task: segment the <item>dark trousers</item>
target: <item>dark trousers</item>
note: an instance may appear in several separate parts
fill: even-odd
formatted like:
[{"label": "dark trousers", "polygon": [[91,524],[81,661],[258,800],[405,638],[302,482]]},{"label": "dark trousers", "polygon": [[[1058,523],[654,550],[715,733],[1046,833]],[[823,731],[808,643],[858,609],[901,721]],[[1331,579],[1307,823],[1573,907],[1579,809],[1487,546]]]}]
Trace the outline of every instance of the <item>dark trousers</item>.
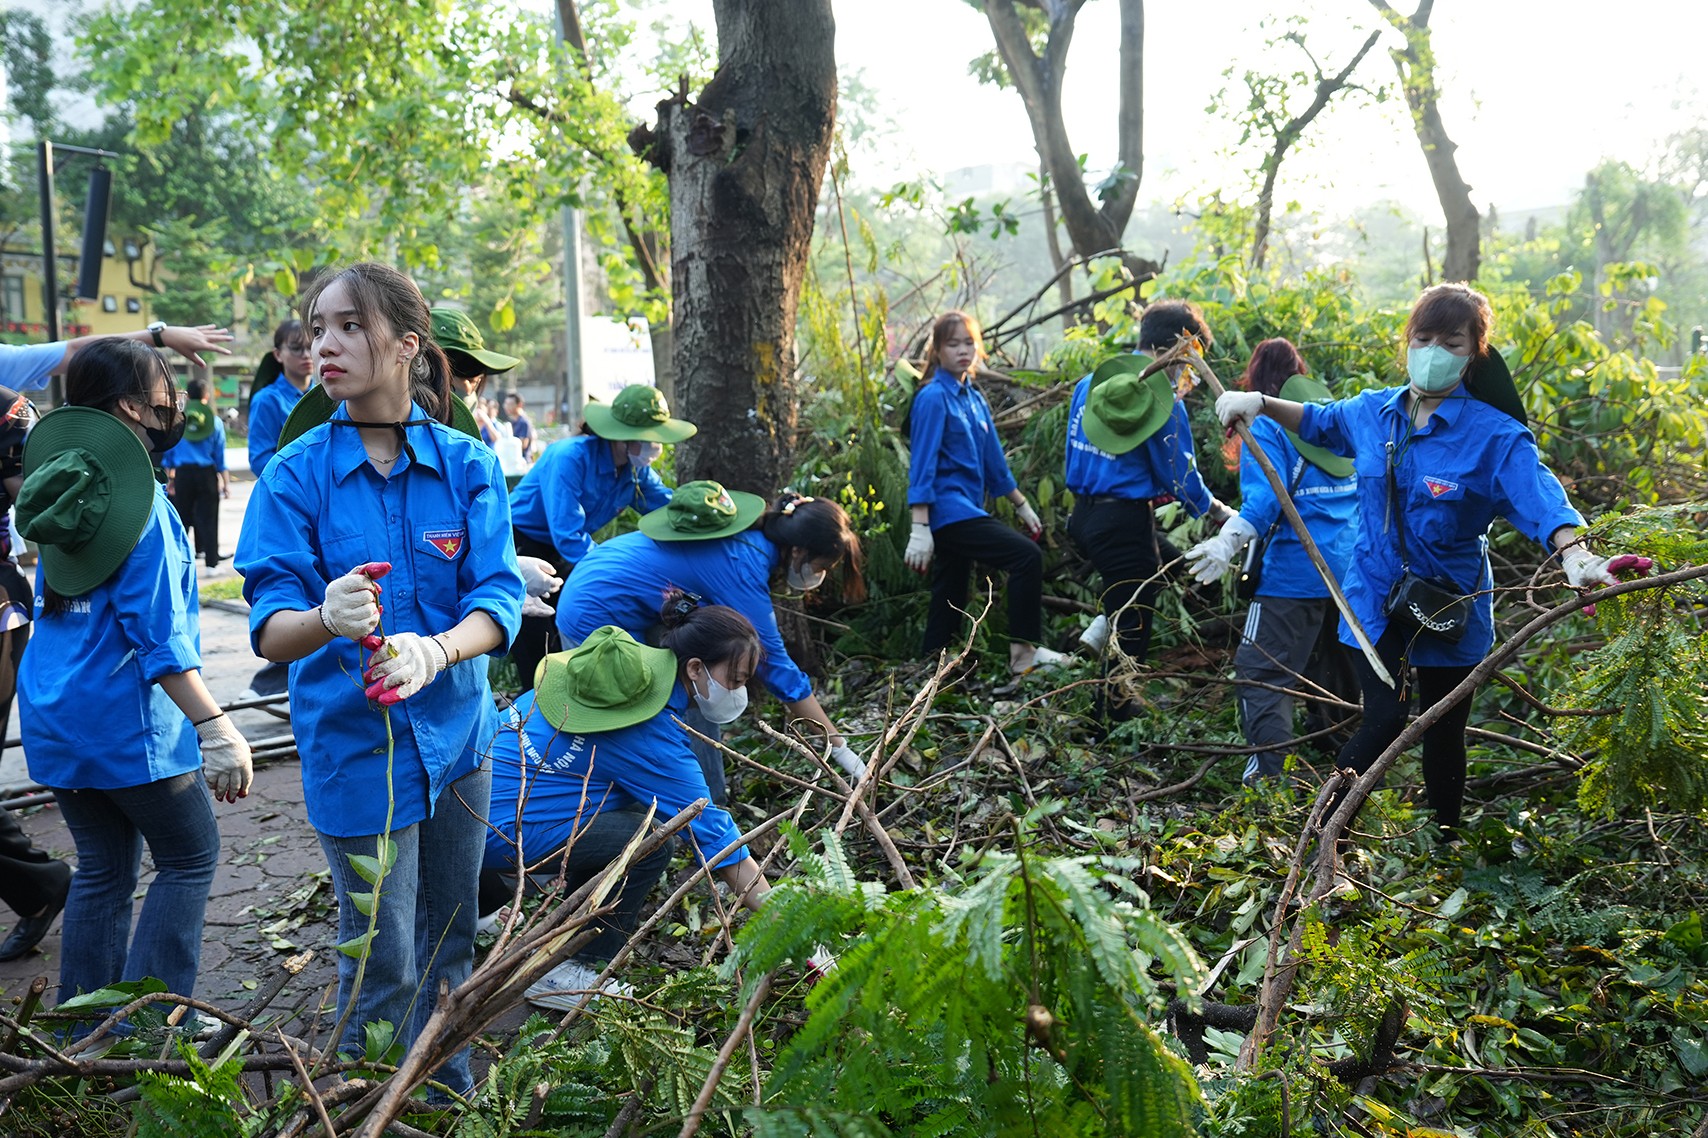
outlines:
[{"label": "dark trousers", "polygon": [[1156,530],[1151,502],[1100,497],[1079,499],[1069,520],[1069,536],[1093,565],[1101,579],[1103,608],[1121,651],[1138,663],[1146,663],[1151,642],[1155,599],[1164,581],[1158,576],[1160,566],[1179,560],[1181,552]]},{"label": "dark trousers", "polygon": [[[538,858],[530,851],[527,860],[539,867],[531,876],[527,891],[535,891],[554,881],[560,869],[564,870],[568,895],[605,870],[645,822],[646,810],[638,806],[599,812],[581,826],[571,843],[566,866],[562,848]],[[638,925],[641,910],[650,891],[668,866],[672,851],[672,841],[632,865],[614,895],[606,902],[615,908],[598,927],[598,935],[576,955],[582,959],[606,962],[615,956]],[[479,915],[488,916],[514,897],[515,873],[499,869],[482,869],[480,880]]]},{"label": "dark trousers", "polygon": [[[523,616],[518,634],[512,644],[510,654],[519,671],[520,692],[533,690],[536,671],[544,656],[564,650],[554,618]],[[555,547],[516,530],[513,534],[517,554],[539,557],[552,563],[561,578],[567,579],[574,566],[562,558]],[[556,611],[558,598],[563,594],[561,590],[542,599]]]},{"label": "dark trousers", "polygon": [[1008,636],[1012,640],[1039,644],[1042,634],[1042,595],[1043,555],[1039,544],[991,516],[987,515],[946,525],[934,531],[934,558],[936,565],[923,641],[923,655],[932,656],[948,645],[962,629],[968,596],[969,578],[975,564],[1007,575]]},{"label": "dark trousers", "polygon": [[[1364,702],[1363,722],[1350,741],[1340,751],[1338,764],[1362,773],[1396,740],[1406,725],[1411,693],[1403,655],[1411,633],[1391,625],[1376,642],[1376,651],[1399,686],[1397,691],[1384,684],[1360,653],[1353,655]],[[1441,827],[1452,828],[1460,822],[1467,762],[1465,732],[1473,700],[1468,696],[1424,733],[1422,763],[1427,802]],[[1473,665],[1415,668],[1420,713],[1428,711],[1472,671]]]},{"label": "dark trousers", "polygon": [[[65,896],[71,874],[68,866],[35,847],[9,810],[0,810],[0,900],[21,917],[36,916]],[[30,628],[27,623],[0,633],[0,731],[8,723],[15,692],[15,680],[21,657],[29,638]]]},{"label": "dark trousers", "polygon": [[193,531],[196,551],[211,568],[220,561],[218,520],[220,501],[218,473],[211,464],[175,467],[174,482],[174,503],[184,527]]},{"label": "dark trousers", "polygon": [[[1236,679],[1304,691],[1321,690],[1352,703],[1358,696],[1357,680],[1349,652],[1338,640],[1338,612],[1329,598],[1292,598],[1259,595],[1250,604],[1243,636],[1235,658]],[[1284,745],[1293,738],[1295,697],[1267,688],[1240,686],[1238,694],[1241,723],[1248,744],[1270,748],[1249,756],[1244,775],[1245,780],[1282,774]],[[1351,714],[1307,698],[1307,734],[1328,728]],[[1344,735],[1331,745],[1318,747],[1331,755],[1346,741]]]}]

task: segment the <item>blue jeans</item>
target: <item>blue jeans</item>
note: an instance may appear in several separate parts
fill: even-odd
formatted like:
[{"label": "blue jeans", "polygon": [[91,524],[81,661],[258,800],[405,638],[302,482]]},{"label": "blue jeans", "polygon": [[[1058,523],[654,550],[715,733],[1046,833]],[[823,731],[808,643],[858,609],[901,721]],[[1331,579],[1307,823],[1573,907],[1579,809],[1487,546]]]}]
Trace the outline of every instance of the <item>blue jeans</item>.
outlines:
[{"label": "blue jeans", "polygon": [[[78,854],[78,869],[71,882],[62,931],[61,1000],[114,983],[155,977],[173,993],[194,994],[208,895],[220,854],[219,834],[210,799],[199,771],[127,789],[54,789]],[[132,934],[132,907],[145,840],[157,871]]]},{"label": "blue jeans", "polygon": [[[472,772],[442,790],[432,817],[390,834],[398,850],[395,864],[385,877],[376,910],[377,924],[355,1009],[339,1043],[339,1050],[357,1057],[365,1053],[364,1024],[384,1020],[398,1028],[394,1038],[408,1048],[419,1036],[435,1004],[441,978],[454,990],[472,973],[480,869],[484,848],[491,784],[490,768]],[[378,836],[336,837],[319,833],[338,901],[340,944],[364,935],[370,920],[348,900],[351,892],[371,892],[374,886],[357,874],[347,855],[376,856]],[[437,1072],[438,1080],[461,1095],[473,1089],[466,1048],[448,1060]],[[338,1016],[349,1006],[359,961],[339,952]]]}]

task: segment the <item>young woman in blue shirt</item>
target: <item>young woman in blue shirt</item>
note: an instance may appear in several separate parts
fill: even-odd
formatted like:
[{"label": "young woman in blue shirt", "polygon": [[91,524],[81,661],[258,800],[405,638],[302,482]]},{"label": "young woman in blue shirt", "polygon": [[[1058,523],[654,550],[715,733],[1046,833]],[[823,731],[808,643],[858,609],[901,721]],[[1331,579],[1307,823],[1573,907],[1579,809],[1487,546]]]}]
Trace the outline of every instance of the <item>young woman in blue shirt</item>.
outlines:
[{"label": "young woman in blue shirt", "polygon": [[[524,589],[511,544],[507,490],[497,457],[476,439],[452,429],[448,363],[430,337],[428,307],[413,282],[388,266],[365,263],[325,275],[302,301],[316,365],[327,394],[339,402],[330,419],[287,444],[263,473],[248,506],[235,560],[251,607],[251,637],[257,655],[288,662],[307,811],[331,866],[342,942],[359,939],[370,924],[350,895],[373,891],[350,859],[373,856],[387,834],[397,853],[378,898],[377,923],[359,993],[354,992],[357,959],[339,955],[339,1013],[346,1018],[340,1049],[361,1054],[365,1023],[389,1021],[406,1047],[420,1034],[442,979],[455,988],[472,970],[479,872],[491,775],[482,758],[499,726],[487,679],[487,653],[504,651],[517,627]],[[465,1051],[446,1063],[438,1078],[459,1094],[472,1087]]]},{"label": "young woman in blue shirt", "polygon": [[[1042,645],[1042,524],[1010,472],[986,399],[971,381],[983,354],[979,323],[965,312],[949,311],[936,319],[928,345],[922,382],[909,409],[910,468],[908,497],[912,525],[904,558],[910,569],[923,574],[937,561],[922,644],[923,654],[933,656],[949,644],[964,623],[970,574],[976,562],[1006,574],[1010,670],[1016,674],[1063,663],[1065,656]],[[991,516],[984,505],[990,497],[1007,497],[1026,532],[1024,536]]]},{"label": "young woman in blue shirt", "polygon": [[[1357,482],[1359,530],[1342,585],[1351,608],[1398,686],[1385,685],[1361,655],[1355,660],[1364,700],[1363,724],[1340,752],[1338,766],[1365,771],[1404,729],[1411,693],[1408,669],[1415,668],[1420,711],[1427,711],[1468,675],[1493,646],[1493,582],[1486,534],[1495,517],[1503,516],[1561,561],[1568,583],[1579,590],[1617,582],[1606,559],[1588,552],[1577,535],[1584,519],[1570,504],[1558,479],[1543,465],[1533,436],[1525,424],[1487,400],[1498,398],[1487,375],[1505,375],[1504,367],[1489,368],[1491,309],[1484,295],[1457,283],[1432,286],[1415,302],[1406,327],[1408,385],[1365,392],[1327,405],[1303,404],[1256,392],[1225,392],[1216,410],[1225,426],[1269,416],[1306,442],[1353,459]],[[1438,824],[1449,832],[1460,822],[1467,759],[1465,736],[1472,701],[1468,697],[1447,712],[1424,736],[1422,761],[1427,801]],[[1385,602],[1407,569],[1470,601],[1462,634],[1455,641],[1385,611]],[[1341,642],[1356,644],[1343,622]]]},{"label": "young woman in blue shirt", "polygon": [[[131,340],[99,339],[81,348],[67,369],[67,405],[46,415],[27,443],[16,507],[19,530],[40,547],[33,645],[18,674],[21,731],[31,777],[54,790],[79,855],[65,908],[60,969],[61,1000],[118,982],[154,977],[179,996],[194,994],[207,895],[220,854],[218,829],[204,780],[223,802],[246,795],[252,776],[249,746],[208,692],[202,680],[195,562],[184,529],[153,476],[150,455],[168,451],[182,430],[182,400],[162,359],[152,348]],[[157,872],[132,931],[132,908],[145,842]]]},{"label": "young woman in blue shirt", "polygon": [[[591,403],[585,408],[582,434],[549,445],[514,490],[511,502],[517,552],[549,562],[559,577],[567,577],[595,546],[592,535],[630,508],[642,514],[667,506],[671,491],[652,468],[666,444],[681,442],[697,432],[693,423],[671,417],[664,395],[651,385],[634,384],[622,389],[609,405]],[[522,691],[531,690],[539,660],[562,647],[554,621],[556,600],[546,599],[554,614],[525,617],[511,655],[518,667]]]},{"label": "young woman in blue shirt", "polygon": [[[639,530],[595,546],[564,584],[556,622],[564,645],[576,645],[595,628],[610,623],[645,641],[657,624],[659,599],[671,588],[683,589],[705,603],[730,606],[755,625],[764,651],[757,674],[794,719],[811,721],[826,734],[833,759],[853,778],[865,770],[863,764],[819,703],[810,680],[786,653],[771,596],[776,587],[804,593],[822,586],[830,570],[842,565],[843,598],[852,601],[864,597],[862,548],[845,512],[836,502],[785,492],[768,510],[764,499],[708,481],[687,482],[673,493],[669,505],[642,517]],[[726,799],[721,755],[711,748],[697,748],[718,803]],[[694,728],[715,736],[717,727],[689,713]]]},{"label": "young woman in blue shirt", "polygon": [[[728,606],[700,606],[677,589],[664,597],[660,647],[647,648],[613,625],[596,629],[575,650],[546,657],[541,686],[513,704],[493,752],[492,830],[487,837],[481,908],[490,913],[512,897],[519,866],[541,881],[564,875],[568,894],[604,870],[644,823],[649,806],[659,822],[712,793],[681,724],[691,706],[718,725],[733,722],[746,707],[746,685],[761,661],[760,639],[751,622]],[[609,902],[614,910],[587,945],[527,990],[528,999],[545,1007],[566,1008],[580,996],[633,932],[646,896],[669,862],[667,846],[635,863]],[[687,831],[696,860],[711,865],[747,908],[757,909],[769,887],[727,810],[714,804],[704,808]]]},{"label": "young woman in blue shirt", "polygon": [[[1253,453],[1240,447],[1241,510],[1227,519],[1218,534],[1186,551],[1185,557],[1199,583],[1208,585],[1224,576],[1250,542],[1259,546],[1245,555],[1257,580],[1234,661],[1242,726],[1249,745],[1265,748],[1250,755],[1243,776],[1247,784],[1283,773],[1283,745],[1293,737],[1294,691],[1318,692],[1351,702],[1358,697],[1352,659],[1337,637],[1338,615],[1326,583],[1313,566]],[[1357,485],[1351,460],[1305,442],[1273,420],[1261,419],[1251,426],[1254,439],[1287,484],[1289,494],[1337,582],[1344,578],[1355,535]],[[1308,375],[1307,365],[1290,340],[1278,338],[1262,341],[1254,351],[1239,385],[1244,390],[1302,402],[1328,401],[1329,388]],[[1309,732],[1330,727],[1347,715],[1314,701],[1307,701]],[[1345,741],[1341,738],[1326,748],[1332,754]]]}]

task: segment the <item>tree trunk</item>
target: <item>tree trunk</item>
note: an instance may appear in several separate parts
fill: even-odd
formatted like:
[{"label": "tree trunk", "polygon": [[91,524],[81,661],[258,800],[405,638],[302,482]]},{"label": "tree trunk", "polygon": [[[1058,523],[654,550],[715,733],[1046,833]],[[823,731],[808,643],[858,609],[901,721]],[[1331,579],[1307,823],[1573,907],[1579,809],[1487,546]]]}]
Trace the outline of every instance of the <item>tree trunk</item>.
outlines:
[{"label": "tree trunk", "polygon": [[1480,213],[1470,200],[1470,188],[1460,176],[1455,156],[1457,146],[1448,136],[1439,112],[1439,91],[1434,78],[1435,63],[1428,24],[1434,0],[1422,0],[1412,17],[1404,17],[1383,0],[1369,1],[1407,40],[1405,49],[1391,51],[1411,113],[1415,132],[1419,140],[1443,211],[1447,236],[1441,279],[1448,281],[1474,281],[1480,270]]},{"label": "tree trunk", "polygon": [[666,173],[669,182],[676,412],[699,426],[699,434],[676,448],[677,479],[715,478],[728,486],[771,496],[791,473],[795,408],[793,327],[834,123],[836,96],[831,0],[714,0],[720,66],[696,102],[684,90],[658,105],[658,131],[636,130],[630,143]]},{"label": "tree trunk", "polygon": [[[1061,217],[1075,251],[1081,257],[1119,250],[1139,189],[1143,163],[1143,72],[1144,0],[1120,0],[1117,131],[1119,176],[1099,193],[1101,205],[1094,204],[1065,125],[1061,105],[1062,85],[1077,12],[1085,0],[1042,0],[1050,23],[1043,59],[1033,51],[1015,0],[985,0],[983,6],[1001,57],[1026,110],[1037,149],[1048,170]],[[1122,251],[1122,258],[1137,282],[1153,277],[1160,267],[1157,263]]]},{"label": "tree trunk", "polygon": [[[1057,219],[1048,165],[1041,157],[1039,191],[1046,242],[1053,270],[1059,274],[1057,287],[1060,306],[1065,310],[1073,304],[1072,274],[1064,271],[1068,260],[1062,250],[1057,229]],[[1061,319],[1064,332],[1074,324],[1075,316],[1070,312],[1064,311]]]}]

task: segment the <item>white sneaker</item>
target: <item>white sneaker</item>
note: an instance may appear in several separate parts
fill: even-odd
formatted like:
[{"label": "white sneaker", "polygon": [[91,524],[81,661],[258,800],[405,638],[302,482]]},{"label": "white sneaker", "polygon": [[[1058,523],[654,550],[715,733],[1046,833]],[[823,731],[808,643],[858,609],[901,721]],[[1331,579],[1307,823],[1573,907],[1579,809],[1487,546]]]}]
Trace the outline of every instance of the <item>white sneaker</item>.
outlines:
[{"label": "white sneaker", "polygon": [[1079,642],[1093,654],[1101,654],[1107,646],[1110,634],[1109,620],[1105,614],[1099,614],[1080,635]]},{"label": "white sneaker", "polygon": [[1035,650],[1031,663],[1026,667],[1012,669],[1016,675],[1023,675],[1037,670],[1059,668],[1068,661],[1069,657],[1064,654],[1039,645]]},{"label": "white sneaker", "polygon": [[609,978],[600,989],[593,986],[600,972],[572,959],[560,964],[526,989],[525,999],[536,1006],[554,1010],[571,1010],[581,1003],[584,996],[590,991],[595,992],[594,999],[601,993],[617,996],[633,996],[633,986]]}]

